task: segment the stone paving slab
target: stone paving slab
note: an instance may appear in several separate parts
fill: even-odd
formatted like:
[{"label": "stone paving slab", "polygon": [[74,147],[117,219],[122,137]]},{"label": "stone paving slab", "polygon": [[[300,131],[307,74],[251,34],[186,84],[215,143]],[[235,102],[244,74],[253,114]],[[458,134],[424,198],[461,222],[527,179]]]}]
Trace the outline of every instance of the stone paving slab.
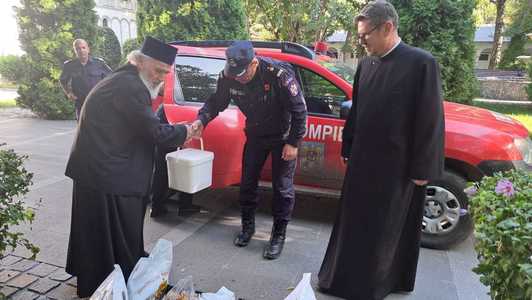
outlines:
[{"label": "stone paving slab", "polygon": [[20,272],[11,270],[4,270],[0,272],[0,283],[3,284],[12,279],[20,274]]},{"label": "stone paving slab", "polygon": [[0,260],[0,266],[9,266],[14,264],[18,262],[23,259],[20,257],[15,256],[11,255],[8,255]]},{"label": "stone paving slab", "polygon": [[28,274],[37,275],[35,276],[44,277],[50,275],[51,273],[56,271],[59,269],[58,267],[47,264],[39,264],[39,265],[32,269],[28,271]]},{"label": "stone paving slab", "polygon": [[69,279],[73,276],[67,273],[66,273],[64,269],[59,269],[53,273],[49,276],[50,279],[63,282],[68,280]]},{"label": "stone paving slab", "polygon": [[16,292],[18,291],[18,289],[11,287],[5,286],[0,288],[0,294],[3,294],[4,296],[9,298],[12,295]]},{"label": "stone paving slab", "polygon": [[32,275],[26,274],[22,274],[18,276],[7,282],[7,285],[13,287],[21,289],[26,287],[30,285],[32,283],[38,280],[38,277]]},{"label": "stone paving slab", "polygon": [[23,290],[25,291],[21,291],[13,295],[11,299],[16,300],[32,300],[36,299],[41,295],[31,292],[32,291]]},{"label": "stone paving slab", "polygon": [[12,270],[14,270],[22,272],[28,271],[30,269],[38,265],[38,262],[31,260],[24,259],[8,267]]},{"label": "stone paving slab", "polygon": [[76,288],[66,284],[60,284],[60,285],[48,293],[46,296],[52,299],[60,300],[69,299],[73,299],[77,298],[76,296],[77,292]]},{"label": "stone paving slab", "polygon": [[54,288],[60,285],[60,283],[56,281],[46,278],[41,278],[36,282],[30,286],[29,286],[28,290],[41,294],[45,294]]}]

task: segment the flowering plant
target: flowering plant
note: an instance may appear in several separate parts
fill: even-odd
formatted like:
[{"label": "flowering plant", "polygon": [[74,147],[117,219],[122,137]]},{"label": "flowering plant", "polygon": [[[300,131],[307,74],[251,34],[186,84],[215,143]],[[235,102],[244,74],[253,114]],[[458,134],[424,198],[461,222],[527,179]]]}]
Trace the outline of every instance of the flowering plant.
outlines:
[{"label": "flowering plant", "polygon": [[505,173],[497,173],[491,177],[485,177],[481,182],[464,190],[470,198],[470,209],[475,225],[475,233],[476,241],[475,248],[478,254],[479,264],[473,271],[480,275],[481,282],[490,287],[491,299],[532,299],[532,172],[511,170]]}]

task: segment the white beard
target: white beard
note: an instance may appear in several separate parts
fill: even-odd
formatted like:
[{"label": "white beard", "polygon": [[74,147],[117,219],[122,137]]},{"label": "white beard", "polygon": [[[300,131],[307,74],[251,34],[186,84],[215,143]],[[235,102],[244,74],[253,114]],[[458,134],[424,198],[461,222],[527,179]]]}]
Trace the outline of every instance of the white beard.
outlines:
[{"label": "white beard", "polygon": [[153,100],[158,96],[159,92],[159,91],[164,83],[165,82],[161,82],[155,85],[155,84],[151,82],[147,79],[145,77],[141,72],[139,72],[139,76],[142,81],[148,90],[150,94],[151,100]]}]

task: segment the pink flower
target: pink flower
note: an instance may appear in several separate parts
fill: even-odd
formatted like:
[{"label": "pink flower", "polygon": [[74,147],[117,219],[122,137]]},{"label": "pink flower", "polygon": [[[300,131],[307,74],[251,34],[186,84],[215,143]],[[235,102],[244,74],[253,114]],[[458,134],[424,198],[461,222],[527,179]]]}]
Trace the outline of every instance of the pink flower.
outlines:
[{"label": "pink flower", "polygon": [[512,183],[508,180],[506,179],[503,179],[499,180],[496,187],[495,186],[495,191],[497,194],[501,194],[507,197],[511,197],[515,195],[515,190]]}]

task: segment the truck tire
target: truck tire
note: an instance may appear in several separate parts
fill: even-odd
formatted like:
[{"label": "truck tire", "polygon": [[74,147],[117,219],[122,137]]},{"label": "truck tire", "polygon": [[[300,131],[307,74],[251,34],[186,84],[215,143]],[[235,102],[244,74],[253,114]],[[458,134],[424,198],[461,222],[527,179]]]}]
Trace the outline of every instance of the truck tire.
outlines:
[{"label": "truck tire", "polygon": [[445,170],[443,176],[437,180],[429,182],[425,201],[425,207],[422,225],[421,245],[426,248],[439,249],[447,249],[456,244],[466,239],[473,232],[473,225],[471,217],[467,211],[468,207],[468,198],[464,191],[467,183],[465,179],[449,170]]}]

